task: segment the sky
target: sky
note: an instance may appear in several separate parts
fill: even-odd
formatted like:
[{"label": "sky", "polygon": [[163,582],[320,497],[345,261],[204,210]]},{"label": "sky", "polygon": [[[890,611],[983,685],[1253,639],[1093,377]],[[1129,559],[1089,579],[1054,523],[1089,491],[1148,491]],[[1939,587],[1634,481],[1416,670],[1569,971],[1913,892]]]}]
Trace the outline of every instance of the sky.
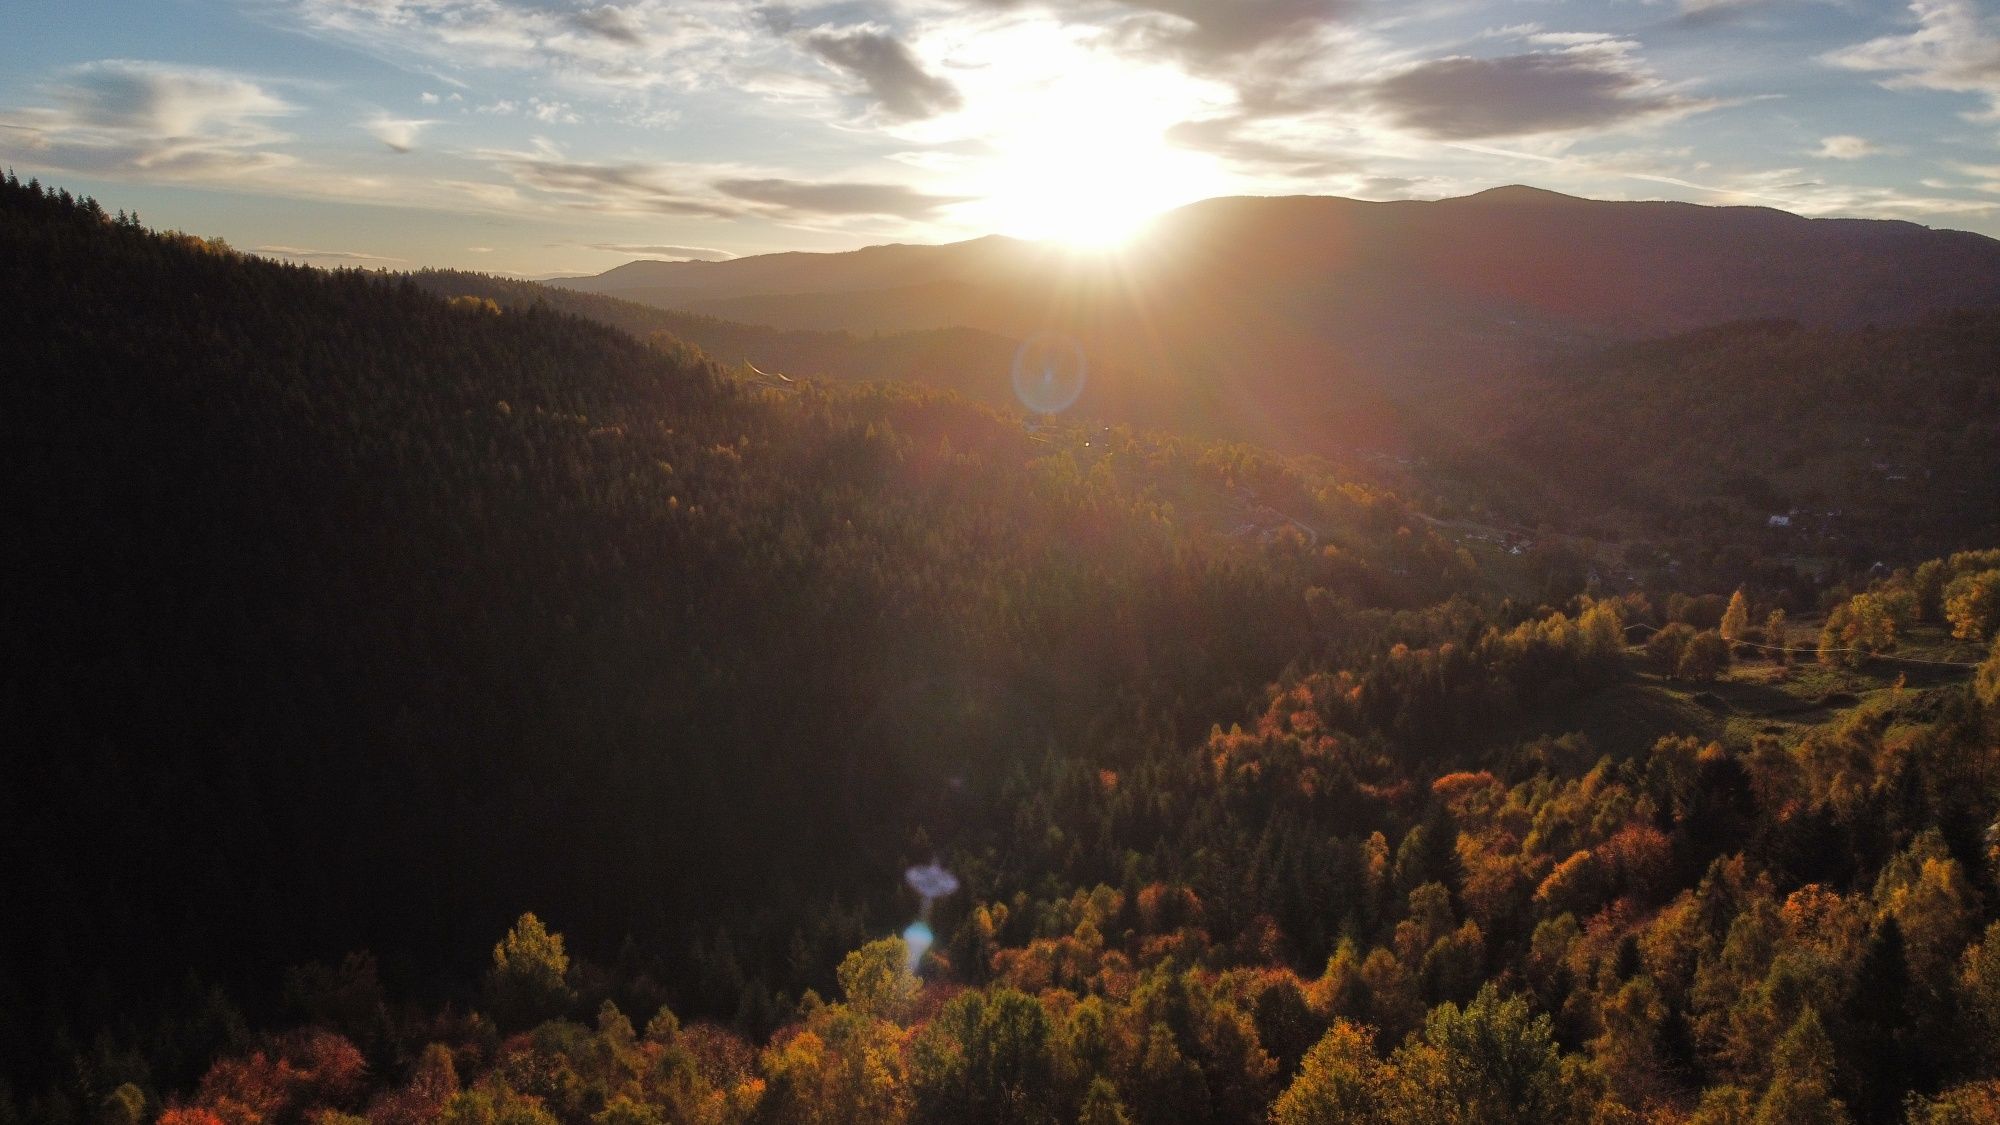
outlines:
[{"label": "sky", "polygon": [[436,266],[531,276],[598,272],[637,258],[705,258],[1007,235],[1112,242],[1161,210],[1215,195],[1331,194],[1376,200],[1441,198],[1517,182],[1590,197],[1774,206],[1806,215],[1891,218],[2000,236],[2000,0],[844,0],[824,4],[697,0],[9,0],[0,7],[0,164],[139,214],[150,225],[224,238],[239,249],[324,266],[402,269]]}]

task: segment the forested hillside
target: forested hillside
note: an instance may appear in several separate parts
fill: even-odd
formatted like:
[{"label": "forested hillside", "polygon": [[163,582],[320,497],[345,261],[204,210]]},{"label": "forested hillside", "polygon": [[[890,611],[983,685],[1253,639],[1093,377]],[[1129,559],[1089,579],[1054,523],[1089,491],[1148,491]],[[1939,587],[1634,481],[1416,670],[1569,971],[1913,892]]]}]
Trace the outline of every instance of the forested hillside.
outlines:
[{"label": "forested hillside", "polygon": [[998,787],[1051,755],[1114,767],[1162,752],[1233,716],[1289,663],[1376,642],[1394,608],[1423,605],[1472,580],[1463,558],[1409,523],[1399,503],[1250,450],[1098,430],[1025,431],[1020,422],[930,391],[809,385],[789,394],[734,386],[699,354],[547,311],[497,314],[479,301],[447,303],[404,283],[269,264],[8,182],[0,218],[8,373],[0,450],[15,515],[1,551],[13,585],[4,667],[16,752],[8,755],[6,869],[26,910],[8,912],[3,1010],[9,1058],[40,1056],[60,1026],[79,1035],[182,994],[189,968],[247,1001],[273,994],[282,966],[372,948],[393,977],[448,996],[466,948],[530,904],[551,912],[604,956],[633,934],[680,996],[729,1016],[747,978],[772,992],[825,972],[878,914],[922,837],[1010,824]]},{"label": "forested hillside", "polygon": [[720,262],[634,262],[594,278],[565,278],[549,283],[750,324],[867,333],[968,326],[1017,340],[1048,331],[1071,335],[1104,370],[1095,390],[1120,411],[1142,405],[1159,422],[1283,449],[1327,453],[1353,445],[1394,449],[1446,399],[1467,395],[1496,373],[1587,349],[1751,319],[1791,319],[1814,328],[1885,327],[1952,310],[2000,306],[2000,242],[1974,234],[1881,220],[1809,219],[1768,208],[1581,199],[1524,187],[1504,187],[1454,199],[1376,202],[1316,196],[1209,199],[1163,215],[1116,253],[1093,253],[993,237],[942,246],[878,246],[841,254],[773,254]]},{"label": "forested hillside", "polygon": [[1009,370],[1018,341],[969,328],[948,328],[862,336],[843,330],[787,330],[744,324],[551,285],[451,270],[423,270],[409,275],[418,287],[445,297],[472,296],[490,299],[504,309],[528,310],[539,304],[549,310],[588,318],[617,328],[643,341],[660,332],[695,346],[725,366],[748,362],[770,371],[845,380],[906,381],[958,392],[973,400],[998,405],[1012,405]]},{"label": "forested hillside", "polygon": [[1463,544],[1401,500],[1260,450],[1093,425],[1035,426],[943,392],[884,384],[743,383],[693,349],[540,308],[434,296],[411,281],[266,263],[8,179],[0,187],[1,461],[17,533],[0,541],[11,597],[0,683],[11,735],[0,792],[9,903],[0,949],[1,1120],[143,1122],[1136,1122],[1956,1122],[1992,1120],[2000,1099],[2000,552],[1966,551],[1850,586],[1588,589],[1583,570]]},{"label": "forested hillside", "polygon": [[1494,377],[1463,398],[1441,403],[1435,415],[1457,427],[1455,438],[1434,431],[1424,445],[1439,459],[1442,477],[1476,484],[1484,499],[1525,519],[1555,521],[1582,513],[1608,536],[1746,544],[1767,555],[1819,557],[1865,565],[1881,559],[1907,564],[1966,545],[2000,541],[2000,311],[1987,308],[1937,315],[1905,325],[1818,330],[1787,321],[1746,322],[1588,353]]}]

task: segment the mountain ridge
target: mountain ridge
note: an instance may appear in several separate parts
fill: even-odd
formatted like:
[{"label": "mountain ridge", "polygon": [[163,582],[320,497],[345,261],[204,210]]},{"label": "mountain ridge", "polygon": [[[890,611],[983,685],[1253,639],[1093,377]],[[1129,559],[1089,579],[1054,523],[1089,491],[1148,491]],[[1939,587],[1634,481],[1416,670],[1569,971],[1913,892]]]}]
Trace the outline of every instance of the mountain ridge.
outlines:
[{"label": "mountain ridge", "polygon": [[996,237],[934,246],[893,245],[835,254],[770,255],[713,263],[633,263],[602,275],[555,285],[775,328],[890,332],[967,327],[1017,340],[1052,332],[1077,339],[1097,370],[1123,372],[1110,398],[1153,401],[1166,424],[1197,420],[1225,435],[1303,451],[1396,438],[1373,422],[1356,424],[1344,403],[1421,405],[1424,395],[1459,392],[1502,371],[1592,346],[1665,336],[1741,319],[1786,319],[1816,328],[1903,323],[1950,309],[2000,305],[2000,242],[1970,232],[1935,230],[1899,220],[1809,218],[1766,207],[1716,207],[1676,202],[1587,200],[1516,184],[1449,200],[1371,202],[1324,196],[1221,197],[1164,214],[1122,253],[1096,254]]}]

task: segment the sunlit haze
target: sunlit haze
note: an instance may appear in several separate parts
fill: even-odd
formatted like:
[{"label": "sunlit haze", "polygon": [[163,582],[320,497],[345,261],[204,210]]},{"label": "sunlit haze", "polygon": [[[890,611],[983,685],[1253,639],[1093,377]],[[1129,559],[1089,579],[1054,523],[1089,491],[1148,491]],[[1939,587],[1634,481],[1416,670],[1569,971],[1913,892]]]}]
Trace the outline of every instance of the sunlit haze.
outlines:
[{"label": "sunlit haze", "polygon": [[782,250],[841,250],[890,241],[942,242],[996,233],[1088,246],[1117,245],[1150,217],[1193,200],[1227,194],[1329,194],[1371,199],[1440,198],[1518,182],[1596,198],[1671,198],[2000,232],[1999,82],[1982,62],[2000,48],[1995,16],[1971,0],[1858,5],[1787,0],[1683,0],[1389,4],[1378,0],[898,0],[788,5],[696,0],[175,0],[144,5],[16,0],[0,12],[0,163],[261,254],[318,264],[404,269],[433,264],[528,275],[597,272],[636,258],[722,258]]}]

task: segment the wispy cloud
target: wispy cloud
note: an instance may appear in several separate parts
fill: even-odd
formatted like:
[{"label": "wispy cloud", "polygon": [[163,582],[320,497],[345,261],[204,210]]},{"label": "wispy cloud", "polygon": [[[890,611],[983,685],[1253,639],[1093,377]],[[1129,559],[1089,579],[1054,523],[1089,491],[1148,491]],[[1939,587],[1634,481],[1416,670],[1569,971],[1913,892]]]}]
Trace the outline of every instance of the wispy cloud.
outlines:
[{"label": "wispy cloud", "polygon": [[273,147],[291,138],[271,123],[295,112],[295,107],[252,79],[219,70],[140,60],[110,59],[70,67],[43,89],[49,104],[0,113],[0,122],[22,136],[41,164],[87,174],[118,175],[136,172],[168,180],[232,179],[289,167],[296,160]]},{"label": "wispy cloud", "polygon": [[1108,3],[1089,0],[975,0],[992,9],[1039,11],[1060,19],[1110,28],[1136,48],[1150,52],[1168,51],[1195,65],[1212,66],[1276,48],[1294,49],[1307,44],[1318,29],[1356,13],[1363,6],[1356,0],[1114,0]]},{"label": "wispy cloud", "polygon": [[773,179],[731,179],[716,181],[715,188],[726,195],[784,213],[812,216],[879,216],[912,219],[926,218],[945,206],[964,201],[963,197],[931,195],[900,184],[825,182]]},{"label": "wispy cloud", "polygon": [[1561,49],[1496,57],[1449,57],[1424,61],[1375,83],[1367,94],[1394,124],[1434,139],[1465,140],[1601,129],[1698,113],[1718,104],[1669,89],[1638,62],[1634,43],[1594,35],[1551,40]]},{"label": "wispy cloud", "polygon": [[528,0],[293,0],[289,8],[307,29],[360,45],[383,57],[424,60],[453,70],[504,69],[539,71],[570,87],[629,93],[671,88],[691,88],[716,81],[758,36],[754,17],[745,6],[722,0],[643,0],[592,6],[571,6]]},{"label": "wispy cloud", "polygon": [[893,36],[870,28],[838,32],[816,32],[805,37],[805,45],[823,61],[859,80],[869,95],[890,116],[902,119],[917,119],[959,108],[963,101],[951,82],[925,71],[906,44]]},{"label": "wispy cloud", "polygon": [[438,124],[437,120],[401,118],[383,114],[378,114],[363,122],[363,127],[373,136],[390,150],[399,154],[409,153],[416,148],[422,132],[429,127]]},{"label": "wispy cloud", "polygon": [[569,159],[545,149],[530,153],[490,153],[488,158],[521,185],[572,208],[610,213],[669,215],[733,219],[746,213],[747,208],[714,197],[671,166],[641,163],[600,163]]},{"label": "wispy cloud", "polygon": [[325,250],[279,245],[263,245],[255,248],[256,253],[285,259],[305,262],[386,263],[402,262],[406,259],[351,251]]},{"label": "wispy cloud", "polygon": [[1863,137],[1852,135],[1835,135],[1822,138],[1819,149],[1811,155],[1824,159],[1845,160],[1856,160],[1888,151],[1881,146]]},{"label": "wispy cloud", "polygon": [[1838,67],[1888,75],[1881,84],[1893,89],[1922,89],[1979,95],[1987,100],[1986,111],[1972,116],[1981,121],[2000,121],[2000,17],[1987,15],[1971,0],[1913,0],[1908,8],[1917,26],[1907,33],[1883,36],[1827,54],[1824,61]]},{"label": "wispy cloud", "polygon": [[636,256],[705,261],[720,261],[732,259],[735,255],[727,251],[713,248],[647,244],[599,242],[584,244],[586,248]]}]

